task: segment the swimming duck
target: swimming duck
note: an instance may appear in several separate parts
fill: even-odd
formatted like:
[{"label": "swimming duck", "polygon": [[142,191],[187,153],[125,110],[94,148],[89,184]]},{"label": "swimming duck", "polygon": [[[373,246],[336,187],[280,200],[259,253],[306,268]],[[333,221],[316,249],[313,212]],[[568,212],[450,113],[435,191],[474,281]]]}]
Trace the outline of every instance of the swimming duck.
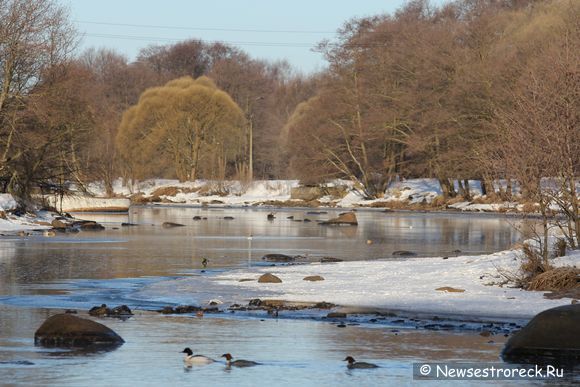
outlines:
[{"label": "swimming duck", "polygon": [[214,362],[216,361],[206,356],[196,354],[194,356],[192,350],[188,347],[181,352],[186,354],[183,361],[187,365],[199,365],[210,364]]},{"label": "swimming duck", "polygon": [[238,367],[249,367],[261,364],[256,362],[247,360],[238,360],[232,361],[233,358],[231,354],[227,353],[220,356],[226,358],[226,366],[229,367],[233,366]]},{"label": "swimming duck", "polygon": [[349,356],[347,356],[344,360],[344,361],[348,361],[348,363],[347,367],[350,369],[363,369],[378,368],[378,366],[374,364],[365,362],[357,362],[353,357]]}]

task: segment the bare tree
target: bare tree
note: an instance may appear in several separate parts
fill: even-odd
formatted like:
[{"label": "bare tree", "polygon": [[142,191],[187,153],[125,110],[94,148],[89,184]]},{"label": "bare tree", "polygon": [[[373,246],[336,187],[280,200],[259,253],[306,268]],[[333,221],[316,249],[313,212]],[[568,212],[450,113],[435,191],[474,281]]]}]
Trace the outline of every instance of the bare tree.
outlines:
[{"label": "bare tree", "polygon": [[6,183],[7,188],[13,186],[18,178],[15,166],[23,156],[22,150],[12,149],[19,125],[17,112],[26,104],[26,97],[31,93],[47,71],[67,59],[75,46],[75,33],[70,23],[65,9],[52,0],[0,0],[0,176]]}]

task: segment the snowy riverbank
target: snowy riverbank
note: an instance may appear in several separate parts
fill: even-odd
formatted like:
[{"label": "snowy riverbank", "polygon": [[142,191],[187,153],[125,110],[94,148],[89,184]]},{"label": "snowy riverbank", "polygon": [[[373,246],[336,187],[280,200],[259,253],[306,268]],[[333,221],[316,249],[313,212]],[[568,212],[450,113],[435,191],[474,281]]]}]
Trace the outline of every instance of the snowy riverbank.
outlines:
[{"label": "snowy riverbank", "polygon": [[[308,198],[297,194],[301,183],[297,180],[259,180],[251,182],[198,180],[190,182],[182,182],[166,179],[151,179],[125,186],[119,178],[113,185],[114,195],[132,198],[135,202],[158,202],[174,204],[199,205],[254,206],[258,205],[309,206],[319,206],[345,208],[358,207],[414,208],[421,205],[428,206],[437,202],[436,208],[442,205],[442,191],[437,179],[422,178],[396,181],[391,184],[380,198],[369,200],[363,198],[350,180],[334,180],[318,190],[318,194]],[[446,207],[450,210],[480,212],[503,212],[520,210],[522,206],[515,202],[491,202],[482,194],[481,183],[476,180],[470,180],[469,185],[472,201],[456,199]],[[105,192],[102,184],[94,183],[89,186],[89,191],[97,197],[103,197]],[[314,188],[310,193],[318,189]]]},{"label": "snowy riverbank", "polygon": [[[352,309],[371,309],[400,311],[410,313],[425,313],[479,319],[527,319],[548,308],[570,304],[570,298],[552,300],[543,298],[544,292],[523,290],[510,287],[510,283],[501,285],[504,280],[498,270],[517,272],[520,263],[518,250],[510,250],[489,255],[456,257],[447,259],[437,258],[416,258],[392,261],[363,261],[267,267],[255,267],[231,271],[211,276],[195,276],[160,282],[149,286],[137,293],[138,298],[164,300],[170,299],[181,304],[205,303],[212,299],[227,303],[246,303],[253,298],[263,298],[299,302],[328,302]],[[567,256],[554,260],[555,265],[580,265],[580,251],[576,251]],[[272,273],[281,279],[283,283],[257,283],[258,277],[265,273]],[[322,276],[324,281],[308,282],[302,278],[315,275]],[[438,288],[452,288],[446,291]]]}]

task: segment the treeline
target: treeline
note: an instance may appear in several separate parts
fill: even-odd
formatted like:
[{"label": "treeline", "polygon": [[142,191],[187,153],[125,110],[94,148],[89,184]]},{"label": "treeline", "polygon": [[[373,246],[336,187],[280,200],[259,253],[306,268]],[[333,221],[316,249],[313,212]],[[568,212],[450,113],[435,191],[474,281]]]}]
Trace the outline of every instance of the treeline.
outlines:
[{"label": "treeline", "polygon": [[356,180],[367,197],[379,197],[389,182],[398,176],[415,177],[437,177],[446,195],[456,196],[453,179],[459,179],[461,194],[469,199],[467,179],[480,179],[491,194],[493,178],[522,180],[526,176],[535,179],[559,174],[556,165],[565,162],[578,174],[580,152],[578,120],[578,55],[580,3],[575,1],[503,1],[459,0],[437,8],[424,1],[412,1],[394,14],[350,21],[341,29],[339,42],[325,42],[320,45],[330,65],[315,95],[297,108],[287,125],[292,170],[303,178],[317,181],[323,177],[340,176]]},{"label": "treeline", "polygon": [[175,44],[145,47],[134,62],[109,49],[92,49],[75,56],[78,37],[65,11],[53,0],[0,0],[0,192],[12,191],[25,198],[36,189],[63,189],[71,181],[82,188],[87,182],[101,180],[112,195],[112,181],[122,175],[126,180],[152,177],[238,179],[298,178],[307,183],[318,183],[336,177],[352,179],[366,198],[380,197],[391,180],[401,177],[437,177],[446,196],[470,196],[467,179],[480,179],[489,194],[496,194],[491,182],[500,178],[507,182],[498,194],[508,198],[516,184],[532,199],[543,177],[557,177],[568,193],[575,196],[574,183],[580,168],[580,147],[578,122],[580,2],[572,0],[459,0],[437,7],[424,0],[411,1],[393,14],[350,20],[340,29],[336,40],[321,42],[318,48],[328,61],[328,69],[308,76],[295,72],[287,63],[256,60],[236,47],[193,40]]}]

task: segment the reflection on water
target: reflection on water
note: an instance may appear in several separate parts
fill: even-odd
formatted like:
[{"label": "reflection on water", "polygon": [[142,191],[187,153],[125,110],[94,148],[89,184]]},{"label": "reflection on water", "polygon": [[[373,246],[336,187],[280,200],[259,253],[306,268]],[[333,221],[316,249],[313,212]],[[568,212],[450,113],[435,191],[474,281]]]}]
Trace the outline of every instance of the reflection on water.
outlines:
[{"label": "reflection on water", "polygon": [[[396,250],[411,250],[422,256],[443,256],[455,254],[454,250],[461,250],[462,254],[476,254],[492,252],[507,248],[519,239],[519,233],[504,219],[500,217],[440,214],[387,213],[375,211],[358,211],[359,227],[326,227],[318,225],[316,221],[336,216],[336,211],[325,214],[307,214],[305,210],[277,210],[275,220],[269,222],[266,217],[269,210],[243,209],[210,209],[175,207],[139,207],[131,209],[128,215],[77,214],[77,216],[103,222],[107,230],[99,232],[81,232],[77,234],[59,234],[52,238],[38,235],[21,238],[0,239],[0,294],[10,294],[10,285],[78,278],[111,278],[170,275],[194,268],[201,268],[202,259],[207,258],[211,268],[239,266],[250,259],[257,262],[266,253],[282,253],[291,255],[332,256],[347,260],[390,258]],[[182,223],[187,227],[163,228],[162,223],[168,221]],[[133,222],[139,226],[121,226],[121,222]],[[193,220],[194,216],[205,216],[206,220]],[[225,220],[224,216],[233,216],[234,220]],[[310,218],[311,222],[295,221]],[[253,235],[250,248],[249,235]]]}]

